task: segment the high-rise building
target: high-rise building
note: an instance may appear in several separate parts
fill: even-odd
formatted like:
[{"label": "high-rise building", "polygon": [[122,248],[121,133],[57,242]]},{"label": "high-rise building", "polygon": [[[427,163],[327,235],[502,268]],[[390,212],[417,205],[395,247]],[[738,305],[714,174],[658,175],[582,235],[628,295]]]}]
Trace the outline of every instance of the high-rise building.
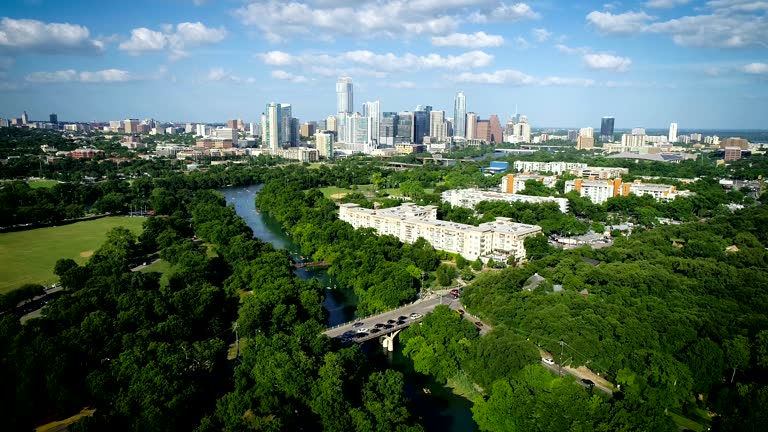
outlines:
[{"label": "high-rise building", "polygon": [[334,132],[338,132],[338,124],[337,117],[332,115],[333,116],[328,116],[326,120],[326,130]]},{"label": "high-rise building", "polygon": [[633,135],[646,135],[646,133],[645,128],[642,128],[638,127],[636,128],[632,128],[631,133]]},{"label": "high-rise building", "polygon": [[504,141],[509,142],[511,142],[514,135],[514,130],[515,120],[513,116],[512,118],[506,122],[504,131],[503,136],[504,134]]},{"label": "high-rise building", "polygon": [[291,146],[293,141],[291,133],[292,131],[291,125],[292,113],[292,108],[290,104],[280,104],[280,116],[282,127],[281,136],[280,134],[281,141],[280,146]]},{"label": "high-rise building", "polygon": [[614,126],[615,120],[613,116],[602,117],[601,123],[600,136],[601,141],[608,142],[613,142],[614,132]]},{"label": "high-rise building", "polygon": [[489,120],[477,120],[475,123],[475,131],[474,138],[483,140],[488,143],[492,142],[491,141],[491,133],[490,124]]},{"label": "high-rise building", "polygon": [[283,131],[283,122],[281,117],[282,113],[281,105],[273,102],[266,106],[266,110],[264,115],[262,123],[264,130],[263,146],[265,146],[272,151],[275,152],[281,148],[283,141],[282,137]]},{"label": "high-rise building", "polygon": [[292,147],[298,147],[300,140],[300,122],[298,118],[290,117],[290,128],[289,145]]},{"label": "high-rise building", "polygon": [[438,139],[436,140],[441,140],[446,138],[448,133],[447,129],[447,125],[445,119],[445,111],[431,111],[429,116],[430,118],[430,132],[429,136]]},{"label": "high-rise building", "polygon": [[336,83],[337,103],[337,112],[341,113],[352,114],[354,105],[353,100],[353,86],[352,79],[348,77],[340,77]]},{"label": "high-rise building", "polygon": [[466,113],[465,120],[465,134],[464,136],[468,139],[473,139],[477,138],[477,124],[478,118],[477,114],[473,112],[468,112],[470,113]]},{"label": "high-rise building", "polygon": [[332,159],[334,155],[333,151],[334,137],[334,132],[330,131],[324,130],[315,133],[316,148],[318,151],[320,157],[327,159]]},{"label": "high-rise building", "polygon": [[414,113],[412,112],[405,111],[397,113],[397,119],[395,135],[395,144],[408,144],[414,142]]},{"label": "high-rise building", "polygon": [[397,133],[398,117],[398,113],[394,112],[383,112],[381,118],[379,135],[380,135],[379,143],[385,145],[394,146]]},{"label": "high-rise building", "polygon": [[315,135],[315,125],[307,122],[308,123],[303,123],[300,128],[300,135],[303,137],[311,137]]},{"label": "high-rise building", "polygon": [[466,100],[463,91],[460,91],[456,94],[454,104],[453,131],[453,136],[463,137],[467,137]]},{"label": "high-rise building", "polygon": [[668,135],[668,140],[670,143],[674,143],[678,141],[678,124],[673,122],[671,123],[670,123]]},{"label": "high-rise building", "polygon": [[140,133],[139,127],[141,122],[137,119],[126,119],[124,122],[124,132],[129,134],[134,133]]},{"label": "high-rise building", "polygon": [[370,122],[368,142],[374,146],[378,144],[379,140],[381,116],[380,107],[380,101],[367,102],[363,104],[363,115],[371,119]]},{"label": "high-rise building", "polygon": [[490,142],[499,143],[503,142],[503,134],[499,119],[496,114],[492,114],[489,116],[490,138]]},{"label": "high-rise building", "polygon": [[58,125],[58,119],[57,114],[54,113],[49,115],[49,121],[51,124]]},{"label": "high-rise building", "polygon": [[585,137],[592,138],[594,135],[594,129],[591,127],[588,127],[584,128],[580,128],[579,132],[579,136],[581,137]]},{"label": "high-rise building", "polygon": [[573,130],[568,130],[567,136],[567,140],[570,141],[576,141],[579,135],[579,131]]},{"label": "high-rise building", "polygon": [[514,124],[514,135],[519,141],[526,142],[530,142],[530,138],[531,130],[530,126],[527,120],[527,116],[520,116],[519,123]]},{"label": "high-rise building", "polygon": [[21,117],[23,126],[24,125],[26,125],[29,123],[29,119],[27,114],[26,111],[23,111],[22,117]]},{"label": "high-rise building", "polygon": [[747,150],[749,148],[749,144],[748,140],[743,138],[737,137],[729,137],[731,138],[726,138],[720,141],[719,144],[720,148],[723,149],[730,147],[738,148],[743,150]]},{"label": "high-rise building", "polygon": [[426,110],[414,111],[414,143],[421,144],[424,142],[424,137],[429,135],[429,114]]},{"label": "high-rise building", "polygon": [[238,129],[238,120],[227,120],[227,128],[232,129]]}]

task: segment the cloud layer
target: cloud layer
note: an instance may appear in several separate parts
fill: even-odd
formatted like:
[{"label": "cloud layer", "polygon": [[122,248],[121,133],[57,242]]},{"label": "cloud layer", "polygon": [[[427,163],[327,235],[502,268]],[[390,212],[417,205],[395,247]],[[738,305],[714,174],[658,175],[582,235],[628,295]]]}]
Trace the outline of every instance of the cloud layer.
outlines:
[{"label": "cloud layer", "polygon": [[13,54],[30,53],[57,54],[76,54],[85,55],[100,54],[104,49],[104,43],[91,38],[87,27],[66,23],[47,23],[40,21],[28,19],[13,19],[5,17],[0,20],[0,53],[5,52]]},{"label": "cloud layer", "polygon": [[118,48],[133,55],[137,55],[149,52],[155,52],[168,51],[172,58],[179,58],[187,56],[186,48],[221,42],[226,38],[227,32],[223,27],[217,28],[210,28],[199,22],[184,22],[178,24],[174,27],[170,25],[163,26],[162,31],[157,31],[142,27],[132,30],[130,39],[121,43]]},{"label": "cloud layer", "polygon": [[24,79],[28,82],[37,83],[54,83],[71,82],[94,83],[119,82],[133,81],[139,79],[126,70],[111,69],[96,71],[84,71],[78,72],[72,69],[49,72],[35,72],[27,75]]}]

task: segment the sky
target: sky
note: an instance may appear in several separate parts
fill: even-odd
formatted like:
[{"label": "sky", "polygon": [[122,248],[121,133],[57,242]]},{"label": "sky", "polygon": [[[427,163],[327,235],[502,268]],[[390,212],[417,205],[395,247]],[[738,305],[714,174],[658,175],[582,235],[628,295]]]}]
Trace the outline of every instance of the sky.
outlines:
[{"label": "sky", "polygon": [[366,101],[381,100],[381,111],[412,111],[417,104],[430,105],[452,117],[454,94],[461,89],[466,95],[467,109],[484,118],[496,113],[503,122],[518,110],[535,127],[599,127],[601,116],[615,116],[617,128],[664,128],[676,121],[681,129],[768,129],[768,0],[723,0],[568,1],[430,0],[78,0],[70,3],[54,0],[3,0],[0,16],[0,117],[19,117],[24,109],[32,120],[46,120],[49,113],[57,113],[60,120],[81,121],[135,118],[152,118],[169,121],[220,122],[235,118],[258,122],[267,102],[291,103],[294,115],[304,121],[323,119],[336,111],[335,80],[342,75],[353,78],[356,111]]}]

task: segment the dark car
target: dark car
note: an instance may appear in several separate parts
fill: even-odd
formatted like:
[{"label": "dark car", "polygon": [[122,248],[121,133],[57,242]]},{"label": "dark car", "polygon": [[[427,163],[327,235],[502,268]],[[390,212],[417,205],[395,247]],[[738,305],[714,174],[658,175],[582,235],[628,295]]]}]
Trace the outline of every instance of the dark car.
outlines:
[{"label": "dark car", "polygon": [[401,320],[402,321],[397,321],[397,325],[402,325],[406,324],[406,322]]},{"label": "dark car", "polygon": [[391,319],[387,321],[387,324],[395,324],[396,322],[396,320]]},{"label": "dark car", "polygon": [[393,327],[393,325],[391,324],[385,324],[383,327],[383,328],[388,329],[394,328]]},{"label": "dark car", "polygon": [[483,326],[482,322],[478,321],[474,323],[478,328],[483,327]]},{"label": "dark car", "polygon": [[588,379],[581,379],[581,382],[585,385],[591,387],[592,387],[596,384],[594,382]]},{"label": "dark car", "polygon": [[341,336],[344,337],[352,337],[356,335],[356,332],[352,330],[350,330],[346,332]]},{"label": "dark car", "polygon": [[357,328],[362,326],[365,324],[362,322],[357,322],[355,323],[354,323],[352,327]]},{"label": "dark car", "polygon": [[379,329],[384,328],[385,324],[379,323],[378,323],[374,325],[374,327]]},{"label": "dark car", "polygon": [[368,336],[368,333],[360,332],[358,333],[356,333],[354,337],[358,339],[364,337]]},{"label": "dark car", "polygon": [[374,334],[380,332],[381,330],[377,328],[374,328],[370,330],[370,334]]},{"label": "dark car", "polygon": [[399,316],[397,320],[399,321],[403,321],[408,319],[408,317],[404,316]]}]

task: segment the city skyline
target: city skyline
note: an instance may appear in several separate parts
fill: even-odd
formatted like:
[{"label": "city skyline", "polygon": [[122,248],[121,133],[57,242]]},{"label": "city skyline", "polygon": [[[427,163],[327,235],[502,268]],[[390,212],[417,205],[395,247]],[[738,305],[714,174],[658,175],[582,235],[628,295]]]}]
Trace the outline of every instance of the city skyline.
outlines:
[{"label": "city skyline", "polygon": [[[739,0],[697,1],[655,1],[622,3],[584,2],[560,6],[543,2],[501,2],[494,0],[422,0],[406,3],[398,0],[360,1],[354,9],[326,0],[284,3],[257,1],[223,3],[199,0],[112,2],[108,6],[88,0],[74,6],[45,0],[10,0],[0,18],[0,117],[15,117],[25,109],[33,120],[42,120],[54,111],[66,122],[131,118],[160,118],[172,121],[218,122],[235,117],[258,122],[263,107],[271,101],[291,102],[295,118],[317,121],[335,113],[333,84],[341,77],[352,77],[357,101],[381,101],[381,111],[401,112],[425,103],[452,116],[456,92],[463,90],[468,100],[466,110],[485,120],[496,113],[503,124],[519,108],[535,127],[595,127],[607,112],[616,118],[616,130],[640,126],[663,130],[673,121],[689,129],[765,129],[768,94],[768,7]],[[351,111],[361,111],[360,102]]]}]

